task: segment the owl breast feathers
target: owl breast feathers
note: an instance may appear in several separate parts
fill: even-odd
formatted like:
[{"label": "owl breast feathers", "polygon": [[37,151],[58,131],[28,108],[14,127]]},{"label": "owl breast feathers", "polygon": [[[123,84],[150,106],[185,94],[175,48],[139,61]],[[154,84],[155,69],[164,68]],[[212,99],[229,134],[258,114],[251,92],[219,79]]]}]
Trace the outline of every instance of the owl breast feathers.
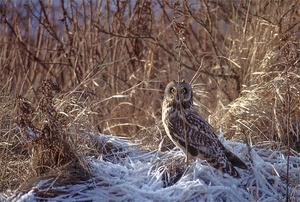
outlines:
[{"label": "owl breast feathers", "polygon": [[248,169],[243,161],[230,151],[224,147],[215,134],[212,126],[201,117],[197,112],[193,104],[193,94],[191,86],[184,81],[180,82],[172,81],[167,86],[165,90],[162,111],[162,119],[164,127],[168,136],[176,146],[180,148],[184,152],[188,151],[188,157],[193,159],[198,158],[207,161],[212,166],[234,177],[240,178],[240,176],[234,166],[244,169]]}]

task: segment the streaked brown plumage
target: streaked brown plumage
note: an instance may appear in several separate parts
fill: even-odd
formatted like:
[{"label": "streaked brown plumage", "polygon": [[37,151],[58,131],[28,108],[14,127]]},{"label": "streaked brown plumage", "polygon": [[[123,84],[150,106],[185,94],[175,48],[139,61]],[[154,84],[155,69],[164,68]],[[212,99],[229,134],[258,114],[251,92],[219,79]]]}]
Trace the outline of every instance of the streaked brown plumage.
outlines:
[{"label": "streaked brown plumage", "polygon": [[[184,130],[183,120],[185,120],[185,124],[187,137],[189,159],[199,158],[208,162],[212,166],[234,177],[241,177],[234,166],[244,169],[247,169],[246,164],[230,151],[224,147],[215,134],[212,126],[201,117],[197,112],[193,104],[193,94],[191,86],[184,81],[180,82],[172,81],[167,86],[165,90],[162,111],[162,119],[164,127],[168,136],[176,146],[180,148],[184,152],[186,152],[186,148]],[[181,114],[180,106],[182,106],[183,118]]]}]

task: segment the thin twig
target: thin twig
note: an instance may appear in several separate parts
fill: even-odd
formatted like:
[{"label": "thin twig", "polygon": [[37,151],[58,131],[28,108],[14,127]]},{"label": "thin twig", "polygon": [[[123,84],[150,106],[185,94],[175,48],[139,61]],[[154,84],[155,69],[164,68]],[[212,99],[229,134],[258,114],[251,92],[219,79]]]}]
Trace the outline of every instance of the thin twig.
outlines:
[{"label": "thin twig", "polygon": [[[176,47],[179,49],[178,54],[178,88],[177,86],[178,90],[181,80],[182,64],[183,66],[182,59],[182,53],[186,48],[186,23],[179,20],[177,19],[183,16],[183,12],[178,1],[177,0],[174,4],[173,21],[173,28],[178,37],[179,45]],[[186,120],[185,120],[183,107],[181,102],[179,102],[180,104],[180,110],[183,123],[184,134],[185,140],[186,165],[188,168],[189,164],[188,145],[188,141],[186,129]],[[178,92],[179,96],[179,100],[181,101],[181,95],[179,90]]]},{"label": "thin twig", "polygon": [[287,118],[286,122],[287,132],[287,145],[288,149],[287,160],[287,167],[286,184],[286,202],[290,201],[289,200],[289,174],[290,150],[290,136],[289,132],[290,122],[290,99],[291,101],[290,94],[291,96],[290,90],[288,74],[288,67],[287,65],[285,69],[286,79],[286,86],[287,90],[286,99],[286,110]]}]

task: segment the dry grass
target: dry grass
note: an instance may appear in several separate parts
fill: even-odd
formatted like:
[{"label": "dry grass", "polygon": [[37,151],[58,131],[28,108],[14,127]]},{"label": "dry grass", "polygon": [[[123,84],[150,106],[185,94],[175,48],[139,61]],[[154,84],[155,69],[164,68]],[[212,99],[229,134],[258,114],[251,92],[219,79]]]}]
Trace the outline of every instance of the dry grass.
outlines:
[{"label": "dry grass", "polygon": [[[189,81],[194,77],[195,102],[200,105],[199,110],[206,119],[211,114],[211,122],[217,131],[221,125],[224,135],[255,142],[268,141],[291,147],[299,152],[299,81],[300,75],[299,14],[299,0],[281,1],[182,1],[176,13],[172,1],[85,1],[81,2],[70,0],[50,4],[44,1],[4,1],[0,6],[1,21],[0,80],[0,116],[1,120],[0,139],[0,190],[15,189],[29,177],[43,175],[53,171],[59,172],[72,162],[81,162],[80,155],[100,153],[90,139],[80,134],[86,130],[131,137],[135,141],[143,143],[145,149],[155,149],[164,136],[161,121],[161,105],[164,88],[169,81],[177,78],[179,58],[182,63],[181,77]],[[174,28],[174,19],[185,23],[185,41],[186,49],[178,58],[178,34]],[[36,142],[28,138],[27,126],[40,132],[43,138]],[[48,79],[52,79],[52,90],[48,91],[42,83]],[[180,14],[180,19],[173,18],[174,13]],[[82,161],[82,172],[87,169]],[[53,142],[48,136],[58,138]],[[172,145],[165,141],[165,146]],[[43,158],[49,154],[50,159]]]}]

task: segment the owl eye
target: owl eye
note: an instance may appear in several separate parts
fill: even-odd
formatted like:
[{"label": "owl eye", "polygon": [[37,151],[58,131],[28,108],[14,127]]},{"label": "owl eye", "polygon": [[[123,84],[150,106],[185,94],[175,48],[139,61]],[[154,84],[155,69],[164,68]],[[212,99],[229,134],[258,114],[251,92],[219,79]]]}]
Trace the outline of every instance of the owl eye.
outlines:
[{"label": "owl eye", "polygon": [[182,94],[185,94],[187,92],[185,88],[184,87],[181,91]]},{"label": "owl eye", "polygon": [[171,88],[170,92],[173,94],[175,94],[176,90],[175,88]]}]

